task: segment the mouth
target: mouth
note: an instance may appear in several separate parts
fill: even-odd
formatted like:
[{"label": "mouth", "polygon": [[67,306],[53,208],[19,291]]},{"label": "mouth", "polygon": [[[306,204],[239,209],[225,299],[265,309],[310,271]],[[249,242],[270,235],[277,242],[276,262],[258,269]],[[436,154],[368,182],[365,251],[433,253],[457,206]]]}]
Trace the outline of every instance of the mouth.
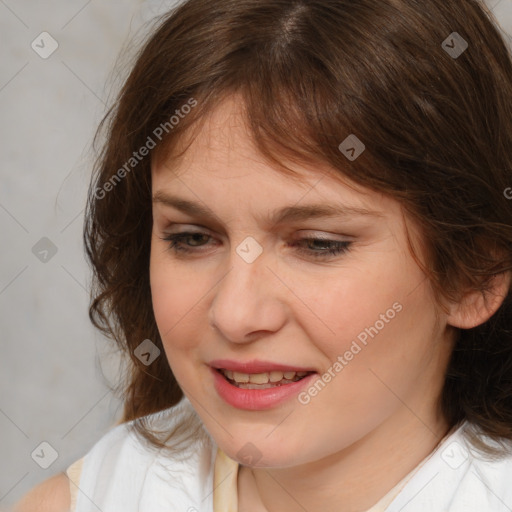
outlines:
[{"label": "mouth", "polygon": [[292,366],[268,361],[254,360],[245,362],[226,359],[211,361],[209,365],[214,378],[213,382],[214,388],[218,396],[231,406],[241,410],[256,411],[268,410],[277,407],[297,395],[302,389],[311,384],[313,380],[317,378],[318,372],[309,367]]},{"label": "mouth", "polygon": [[312,371],[283,371],[273,370],[268,372],[256,373],[247,373],[239,372],[222,368],[217,368],[214,370],[232,385],[241,389],[260,390],[279,387],[291,384],[299,381],[316,372]]}]

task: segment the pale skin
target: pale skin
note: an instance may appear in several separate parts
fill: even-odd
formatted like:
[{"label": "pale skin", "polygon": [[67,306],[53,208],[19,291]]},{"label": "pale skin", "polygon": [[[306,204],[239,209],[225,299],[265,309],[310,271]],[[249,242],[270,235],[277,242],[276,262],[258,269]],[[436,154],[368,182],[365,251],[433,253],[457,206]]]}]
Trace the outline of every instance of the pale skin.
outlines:
[{"label": "pale skin", "polygon": [[[448,312],[441,310],[434,299],[431,287],[407,247],[403,213],[398,202],[371,191],[358,191],[315,169],[294,165],[305,181],[279,174],[258,152],[246,130],[237,98],[232,97],[212,113],[183,157],[154,163],[152,173],[153,197],[173,196],[202,205],[213,213],[209,219],[186,214],[160,200],[153,203],[154,224],[150,268],[154,312],[168,360],[177,379],[219,446],[232,458],[250,441],[262,455],[255,467],[243,466],[240,471],[239,502],[243,512],[290,512],[310,510],[361,512],[372,506],[434,449],[449,428],[438,407],[442,383],[457,327],[470,327],[486,320],[502,302],[499,298],[485,308],[448,304]],[[262,359],[325,371],[365,328],[372,325],[397,301],[404,308],[307,406],[292,400],[266,411],[244,411],[227,404],[216,393],[207,363],[217,358],[241,360]],[[270,213],[289,206],[303,206],[315,203],[370,210],[374,215],[349,215],[272,224],[268,219]],[[305,236],[352,242],[347,252],[320,260],[292,245]],[[250,235],[263,247],[263,253],[250,265],[236,253],[236,248]],[[189,231],[200,232],[198,236],[180,241],[191,253],[172,252],[165,236]]]},{"label": "pale skin", "polygon": [[[256,446],[262,457],[253,467],[240,466],[238,485],[239,512],[366,511],[430,454],[450,428],[439,410],[439,396],[457,328],[469,328],[485,322],[498,308],[509,287],[509,276],[495,279],[495,290],[486,301],[479,292],[468,293],[457,303],[446,303],[444,310],[435,302],[431,286],[407,246],[404,216],[398,202],[375,192],[354,187],[329,175],[325,164],[312,167],[290,164],[303,178],[282,175],[258,153],[245,127],[238,97],[231,97],[209,115],[195,140],[182,157],[152,162],[153,209],[153,225],[150,271],[153,305],[165,352],[175,376],[217,444],[235,461],[239,450],[250,442]],[[266,411],[245,411],[229,405],[216,393],[207,363],[214,359],[252,360],[263,359],[295,366],[312,366],[321,374],[349,349],[354,339],[397,302],[403,307],[355,357],[306,406],[294,398]],[[47,508],[37,507],[30,494],[17,512],[65,510],[69,503],[69,483],[66,475],[59,475],[39,486],[38,501],[46,491]],[[314,204],[353,208],[342,215],[272,223],[267,217],[281,208]],[[172,196],[195,203],[210,211],[209,219],[185,213],[161,200]],[[260,244],[264,252],[250,265],[236,253],[237,247],[250,235]],[[305,238],[321,238],[337,242],[350,242],[345,252],[314,258],[332,244],[297,242]],[[191,231],[200,234],[181,240],[180,244],[193,252],[172,252],[167,235]],[[413,240],[419,236],[411,222],[406,223]]]}]

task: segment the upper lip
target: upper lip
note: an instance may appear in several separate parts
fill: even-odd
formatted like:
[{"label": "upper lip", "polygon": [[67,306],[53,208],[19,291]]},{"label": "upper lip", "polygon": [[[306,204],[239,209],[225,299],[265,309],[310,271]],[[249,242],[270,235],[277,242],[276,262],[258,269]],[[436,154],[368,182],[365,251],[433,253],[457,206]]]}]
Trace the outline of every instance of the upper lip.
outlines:
[{"label": "upper lip", "polygon": [[264,373],[272,371],[280,371],[287,372],[285,371],[306,372],[314,372],[317,371],[311,368],[287,365],[267,361],[259,360],[245,361],[247,362],[224,359],[212,360],[209,364],[212,368],[236,371],[236,372],[249,374],[254,373]]}]

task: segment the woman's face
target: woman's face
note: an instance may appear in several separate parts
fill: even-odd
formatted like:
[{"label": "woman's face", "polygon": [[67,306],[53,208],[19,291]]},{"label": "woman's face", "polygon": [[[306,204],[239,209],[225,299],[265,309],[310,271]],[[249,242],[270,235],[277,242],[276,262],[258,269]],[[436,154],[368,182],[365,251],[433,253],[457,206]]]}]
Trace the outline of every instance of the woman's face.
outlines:
[{"label": "woman's face", "polygon": [[[251,466],[284,467],[315,461],[346,449],[376,432],[398,432],[405,424],[420,430],[439,421],[438,402],[451,345],[444,315],[435,305],[431,286],[409,252],[401,209],[397,202],[372,191],[358,191],[325,174],[326,167],[305,168],[294,165],[304,180],[281,174],[262,159],[249,138],[235,99],[230,99],[213,113],[183,157],[153,164],[152,173],[154,226],[152,236],[150,272],[154,312],[167,357],[175,377],[218,445],[231,457]],[[238,372],[226,375],[243,383],[232,383],[214,367]],[[185,233],[194,233],[172,241],[162,239]],[[320,214],[319,208],[332,210],[331,215]]]}]

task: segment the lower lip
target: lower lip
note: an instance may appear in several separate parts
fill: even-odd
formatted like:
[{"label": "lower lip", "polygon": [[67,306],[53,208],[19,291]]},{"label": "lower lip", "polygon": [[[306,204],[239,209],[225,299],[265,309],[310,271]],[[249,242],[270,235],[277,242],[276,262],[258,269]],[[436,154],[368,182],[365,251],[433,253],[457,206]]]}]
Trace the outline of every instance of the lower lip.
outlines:
[{"label": "lower lip", "polygon": [[269,409],[277,405],[293,396],[298,394],[302,388],[307,386],[318,373],[313,373],[298,381],[292,383],[265,389],[245,389],[239,388],[233,385],[217,370],[210,367],[213,373],[214,379],[214,385],[217,392],[228,404],[239,409],[250,410],[260,410]]}]

